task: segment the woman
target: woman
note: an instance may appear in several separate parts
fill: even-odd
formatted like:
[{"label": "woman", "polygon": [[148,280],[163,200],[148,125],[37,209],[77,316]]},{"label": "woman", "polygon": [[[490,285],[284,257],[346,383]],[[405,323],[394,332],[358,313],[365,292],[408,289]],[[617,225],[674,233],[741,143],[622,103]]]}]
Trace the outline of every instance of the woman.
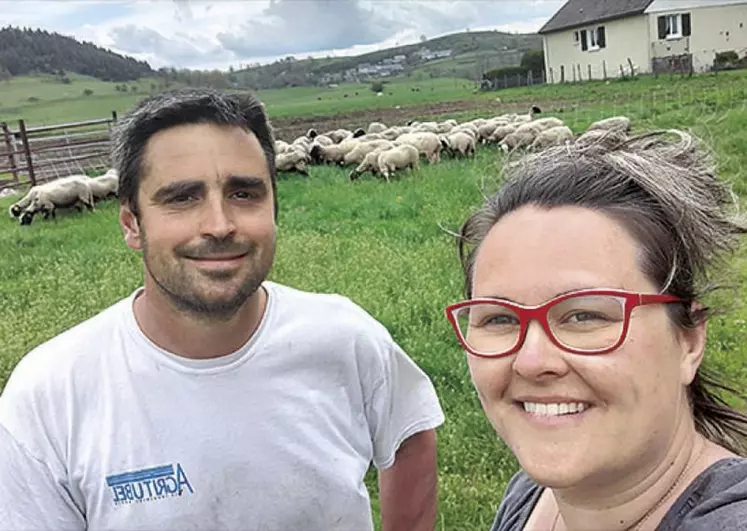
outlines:
[{"label": "woman", "polygon": [[711,270],[736,243],[736,235],[745,230],[724,212],[734,198],[716,177],[710,162],[689,134],[668,130],[630,139],[612,132],[594,141],[552,148],[511,165],[513,175],[460,229],[459,249],[466,278],[467,301],[450,306],[446,312],[468,357],[470,372],[483,407],[498,435],[513,451],[523,469],[510,481],[492,530],[747,530],[747,416],[718,399],[714,391],[731,391],[701,367],[706,341],[706,322],[710,310],[700,301],[709,290]]}]

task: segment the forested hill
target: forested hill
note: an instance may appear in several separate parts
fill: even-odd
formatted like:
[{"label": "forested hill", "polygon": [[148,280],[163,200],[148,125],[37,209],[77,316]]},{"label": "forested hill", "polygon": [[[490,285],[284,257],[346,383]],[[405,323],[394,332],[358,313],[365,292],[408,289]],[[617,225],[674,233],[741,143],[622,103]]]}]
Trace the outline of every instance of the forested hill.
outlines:
[{"label": "forested hill", "polygon": [[20,29],[8,26],[0,30],[0,79],[13,76],[37,73],[58,74],[62,71],[92,76],[105,81],[131,81],[155,73],[147,62],[114,53],[90,43],[79,42],[72,38],[43,30]]}]

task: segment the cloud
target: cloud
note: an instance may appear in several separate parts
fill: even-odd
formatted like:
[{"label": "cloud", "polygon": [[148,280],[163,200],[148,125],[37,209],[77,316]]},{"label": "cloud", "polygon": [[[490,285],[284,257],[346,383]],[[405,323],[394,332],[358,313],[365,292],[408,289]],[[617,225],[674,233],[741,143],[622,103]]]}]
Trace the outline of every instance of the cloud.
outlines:
[{"label": "cloud", "polygon": [[536,31],[563,4],[564,0],[254,0],[233,1],[173,0],[62,2],[58,1],[36,2],[29,1],[3,3],[0,13],[0,23],[43,28],[79,38],[149,62],[153,67],[172,66],[179,68],[226,68],[230,65],[265,62],[289,55],[299,56],[352,55],[398,45],[417,43],[422,34],[429,38],[465,30],[494,29],[519,32]]},{"label": "cloud", "polygon": [[217,38],[224,47],[240,57],[249,57],[306,53],[335,48],[346,48],[360,44],[370,44],[382,41],[405,26],[401,21],[384,18],[375,11],[364,7],[356,0],[306,0],[302,1],[274,0],[263,12],[261,16],[244,22],[233,31],[218,33]]}]

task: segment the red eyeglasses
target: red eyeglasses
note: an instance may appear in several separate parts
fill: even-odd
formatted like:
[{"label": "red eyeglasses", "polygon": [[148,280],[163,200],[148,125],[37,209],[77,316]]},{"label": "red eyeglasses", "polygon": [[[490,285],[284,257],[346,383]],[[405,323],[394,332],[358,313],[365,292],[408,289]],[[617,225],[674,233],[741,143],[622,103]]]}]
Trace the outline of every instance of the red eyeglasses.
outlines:
[{"label": "red eyeglasses", "polygon": [[463,348],[472,355],[483,357],[502,357],[515,353],[523,344],[530,320],[537,320],[553,343],[565,351],[582,355],[605,354],[617,349],[624,341],[629,328],[631,312],[635,307],[652,304],[684,302],[679,298],[671,295],[638,293],[612,289],[589,289],[568,293],[554,298],[538,306],[527,306],[500,299],[481,298],[460,302],[446,307],[445,312]]}]

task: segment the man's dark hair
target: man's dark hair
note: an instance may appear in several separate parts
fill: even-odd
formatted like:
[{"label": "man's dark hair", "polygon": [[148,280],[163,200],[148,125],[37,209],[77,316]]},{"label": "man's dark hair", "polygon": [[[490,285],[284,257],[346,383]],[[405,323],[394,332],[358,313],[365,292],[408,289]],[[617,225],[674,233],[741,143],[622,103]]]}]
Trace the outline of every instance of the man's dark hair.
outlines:
[{"label": "man's dark hair", "polygon": [[251,132],[257,137],[268,164],[274,201],[275,218],[278,212],[278,202],[276,188],[275,145],[271,128],[262,103],[250,93],[232,93],[211,89],[182,89],[160,93],[139,102],[115,127],[113,135],[112,162],[119,175],[118,195],[121,203],[128,205],[135,215],[139,215],[137,197],[143,170],[145,148],[148,141],[157,132],[176,126],[192,124],[212,124],[222,126],[236,126]]}]

